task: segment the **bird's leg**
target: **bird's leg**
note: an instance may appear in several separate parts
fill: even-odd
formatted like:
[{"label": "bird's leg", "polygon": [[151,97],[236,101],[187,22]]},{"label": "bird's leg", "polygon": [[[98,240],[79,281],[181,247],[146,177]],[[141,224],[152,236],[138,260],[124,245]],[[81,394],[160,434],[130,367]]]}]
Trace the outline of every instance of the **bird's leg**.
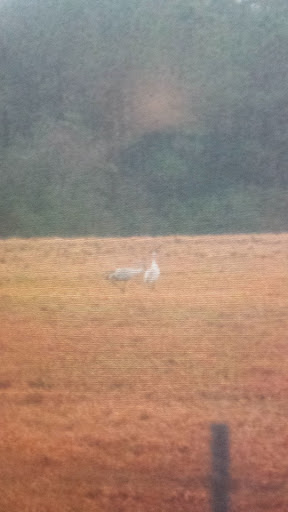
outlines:
[{"label": "bird's leg", "polygon": [[112,284],[116,287],[119,288],[118,283],[117,281],[113,280],[111,280]]},{"label": "bird's leg", "polygon": [[126,291],[127,282],[125,281],[123,281],[121,289],[122,293],[125,293]]}]

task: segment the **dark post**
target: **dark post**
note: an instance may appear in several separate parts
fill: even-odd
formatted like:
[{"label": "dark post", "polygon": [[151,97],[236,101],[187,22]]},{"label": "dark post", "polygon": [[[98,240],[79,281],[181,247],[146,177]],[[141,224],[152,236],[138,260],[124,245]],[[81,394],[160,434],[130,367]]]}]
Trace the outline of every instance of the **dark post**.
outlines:
[{"label": "dark post", "polygon": [[211,508],[212,512],[229,512],[229,491],[230,483],[229,466],[230,462],[229,447],[229,432],[227,424],[211,424],[211,442],[212,462],[211,495]]}]

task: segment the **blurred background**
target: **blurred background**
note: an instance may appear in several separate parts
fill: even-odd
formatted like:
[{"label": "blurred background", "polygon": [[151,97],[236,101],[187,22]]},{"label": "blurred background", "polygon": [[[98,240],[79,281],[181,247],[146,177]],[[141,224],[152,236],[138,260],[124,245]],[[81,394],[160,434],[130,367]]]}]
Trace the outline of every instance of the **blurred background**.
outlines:
[{"label": "blurred background", "polygon": [[287,230],[288,208],[288,144],[288,5],[286,0],[137,0],[45,0],[1,0],[0,9],[0,236],[123,236],[268,231],[280,232]]}]

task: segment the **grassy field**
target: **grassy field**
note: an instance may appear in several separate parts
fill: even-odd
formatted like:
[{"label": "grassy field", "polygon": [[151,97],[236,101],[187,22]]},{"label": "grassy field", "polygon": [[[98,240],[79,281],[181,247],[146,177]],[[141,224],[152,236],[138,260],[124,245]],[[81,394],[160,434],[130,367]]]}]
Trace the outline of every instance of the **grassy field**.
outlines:
[{"label": "grassy field", "polygon": [[[0,489],[0,511],[12,512],[208,512],[210,459],[209,446],[210,422],[228,422],[231,431],[232,512],[288,511],[288,235],[260,235],[110,239],[58,239],[4,240],[0,242]],[[155,290],[151,291],[139,278],[129,284],[125,294],[104,278],[106,272],[116,267],[150,259],[150,252],[160,245],[158,260],[162,274]]]}]

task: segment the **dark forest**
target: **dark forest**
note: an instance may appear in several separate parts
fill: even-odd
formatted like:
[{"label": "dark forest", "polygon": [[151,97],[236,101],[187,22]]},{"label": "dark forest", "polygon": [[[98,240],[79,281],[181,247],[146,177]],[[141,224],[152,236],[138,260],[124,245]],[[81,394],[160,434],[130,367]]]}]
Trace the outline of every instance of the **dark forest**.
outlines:
[{"label": "dark forest", "polygon": [[116,236],[241,232],[288,231],[288,5],[286,0],[234,1],[230,0],[85,0],[6,0],[0,7],[0,158],[0,237],[63,236]]}]

